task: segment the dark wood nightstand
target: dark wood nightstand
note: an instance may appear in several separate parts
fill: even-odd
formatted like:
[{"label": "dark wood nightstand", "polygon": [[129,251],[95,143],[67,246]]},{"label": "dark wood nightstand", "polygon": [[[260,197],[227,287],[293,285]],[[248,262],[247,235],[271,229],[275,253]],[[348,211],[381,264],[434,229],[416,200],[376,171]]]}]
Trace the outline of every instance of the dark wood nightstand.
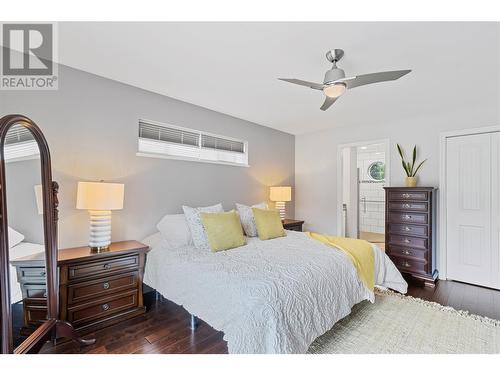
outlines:
[{"label": "dark wood nightstand", "polygon": [[[94,253],[88,247],[81,247],[59,250],[58,255],[59,283],[59,319],[68,321],[81,333],[91,332],[118,322],[140,315],[144,313],[142,282],[146,258],[149,247],[137,241],[124,241],[111,244],[108,252]],[[23,299],[25,322],[25,328],[35,328],[41,324],[46,313],[46,300],[44,292],[45,279],[39,276],[45,271],[43,258],[37,262],[32,259],[26,260],[19,259],[12,263],[16,266],[19,280],[23,290]],[[30,287],[30,280],[24,280],[31,275],[37,276],[36,285],[40,292],[35,298],[30,298],[30,289],[25,291],[23,286]],[[22,275],[25,279],[19,279]]]},{"label": "dark wood nightstand", "polygon": [[288,230],[299,231],[301,232],[302,231],[302,227],[304,223],[304,221],[291,219],[284,219],[282,221],[284,229]]}]

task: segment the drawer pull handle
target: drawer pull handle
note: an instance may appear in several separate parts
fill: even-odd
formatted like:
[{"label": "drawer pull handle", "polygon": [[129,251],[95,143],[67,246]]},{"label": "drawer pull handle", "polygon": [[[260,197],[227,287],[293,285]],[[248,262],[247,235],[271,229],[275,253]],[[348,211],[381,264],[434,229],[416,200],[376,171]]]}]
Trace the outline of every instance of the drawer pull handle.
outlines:
[{"label": "drawer pull handle", "polygon": [[102,309],[105,311],[109,310],[109,308],[110,308],[108,304],[104,304],[103,306],[102,304]]},{"label": "drawer pull handle", "polygon": [[110,286],[108,282],[105,282],[103,285],[103,289],[107,290],[107,288],[108,290]]},{"label": "drawer pull handle", "polygon": [[408,232],[411,231],[411,228],[407,226],[403,229]]},{"label": "drawer pull handle", "polygon": [[404,242],[408,244],[411,243],[411,240],[410,240],[406,238],[405,237]]},{"label": "drawer pull handle", "polygon": [[411,264],[405,261],[405,262],[402,263],[402,266],[406,267],[410,267],[411,265]]},{"label": "drawer pull handle", "polygon": [[403,207],[406,208],[410,208],[411,207],[410,204],[403,204]]},{"label": "drawer pull handle", "polygon": [[410,194],[404,193],[403,196],[405,198],[409,198],[410,196]]},{"label": "drawer pull handle", "polygon": [[411,255],[412,253],[408,250],[403,250],[403,253],[406,255]]},{"label": "drawer pull handle", "polygon": [[412,216],[408,215],[404,215],[404,218],[408,220],[412,218]]},{"label": "drawer pull handle", "polygon": [[109,264],[104,264],[103,268],[107,270],[109,270],[111,267],[111,265]]},{"label": "drawer pull handle", "polygon": [[45,275],[46,277],[46,273],[47,272],[44,271],[40,272],[40,276],[44,277]]},{"label": "drawer pull handle", "polygon": [[47,292],[44,292],[43,295],[44,298],[47,298]]}]

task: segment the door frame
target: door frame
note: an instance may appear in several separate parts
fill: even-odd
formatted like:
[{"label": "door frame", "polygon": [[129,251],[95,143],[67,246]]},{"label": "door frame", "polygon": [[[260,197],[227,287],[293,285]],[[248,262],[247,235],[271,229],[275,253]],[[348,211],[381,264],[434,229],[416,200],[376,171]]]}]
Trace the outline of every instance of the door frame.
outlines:
[{"label": "door frame", "polygon": [[438,222],[439,224],[437,249],[439,253],[438,260],[439,279],[447,280],[447,255],[448,251],[447,246],[447,226],[446,219],[447,215],[446,194],[446,175],[447,151],[446,146],[448,138],[463,136],[500,132],[500,125],[496,125],[477,128],[463,129],[445,132],[440,132],[439,151],[440,155],[439,170],[439,188],[438,192],[439,200]]},{"label": "door frame", "polygon": [[[391,159],[390,148],[391,145],[389,137],[383,139],[377,139],[373,140],[339,144],[337,147],[337,200],[336,204],[337,212],[337,236],[341,236],[342,232],[342,207],[343,187],[342,152],[345,147],[352,147],[365,146],[373,144],[385,144],[385,166],[386,186],[390,186],[390,163]],[[359,201],[358,206],[359,208]]]}]

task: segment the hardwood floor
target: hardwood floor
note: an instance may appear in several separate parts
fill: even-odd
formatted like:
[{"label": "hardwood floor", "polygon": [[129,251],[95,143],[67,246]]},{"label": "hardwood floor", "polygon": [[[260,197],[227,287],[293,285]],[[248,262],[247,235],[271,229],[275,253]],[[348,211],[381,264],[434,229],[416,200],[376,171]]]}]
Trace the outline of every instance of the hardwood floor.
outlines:
[{"label": "hardwood floor", "polygon": [[[96,338],[96,344],[89,347],[80,348],[71,342],[61,343],[54,347],[50,343],[45,346],[43,352],[48,353],[93,353],[97,354],[142,353],[191,353],[206,354],[213,353],[218,354],[227,353],[227,344],[222,338],[224,334],[215,330],[201,320],[197,331],[192,332],[189,327],[189,321],[190,315],[182,308],[167,300],[155,301],[155,293],[147,293],[144,298],[148,310],[145,316],[132,319],[102,330],[93,335],[86,336]],[[500,291],[480,287],[451,281],[439,281],[435,288],[425,288],[410,280],[408,295],[450,306],[476,314],[500,320]]]}]

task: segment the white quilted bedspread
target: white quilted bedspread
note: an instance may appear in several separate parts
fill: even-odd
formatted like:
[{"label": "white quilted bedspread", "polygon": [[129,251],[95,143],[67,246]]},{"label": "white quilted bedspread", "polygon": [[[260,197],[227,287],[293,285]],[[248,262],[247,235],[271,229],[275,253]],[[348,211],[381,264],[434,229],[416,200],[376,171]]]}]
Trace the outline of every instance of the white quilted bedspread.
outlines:
[{"label": "white quilted bedspread", "polygon": [[[228,343],[229,353],[305,353],[312,342],[328,330],[338,321],[350,313],[352,306],[366,299],[373,301],[374,295],[363,286],[352,263],[343,253],[307,237],[304,233],[287,231],[287,237],[264,241],[249,237],[247,245],[236,249],[215,253],[204,250],[198,250],[191,246],[174,249],[168,248],[158,235],[145,240],[152,248],[147,260],[144,282],[154,288],[166,298],[180,305],[209,324],[216,329],[224,332],[224,338]],[[374,247],[376,263],[376,284],[406,293],[407,285],[389,258],[378,248]]]}]

